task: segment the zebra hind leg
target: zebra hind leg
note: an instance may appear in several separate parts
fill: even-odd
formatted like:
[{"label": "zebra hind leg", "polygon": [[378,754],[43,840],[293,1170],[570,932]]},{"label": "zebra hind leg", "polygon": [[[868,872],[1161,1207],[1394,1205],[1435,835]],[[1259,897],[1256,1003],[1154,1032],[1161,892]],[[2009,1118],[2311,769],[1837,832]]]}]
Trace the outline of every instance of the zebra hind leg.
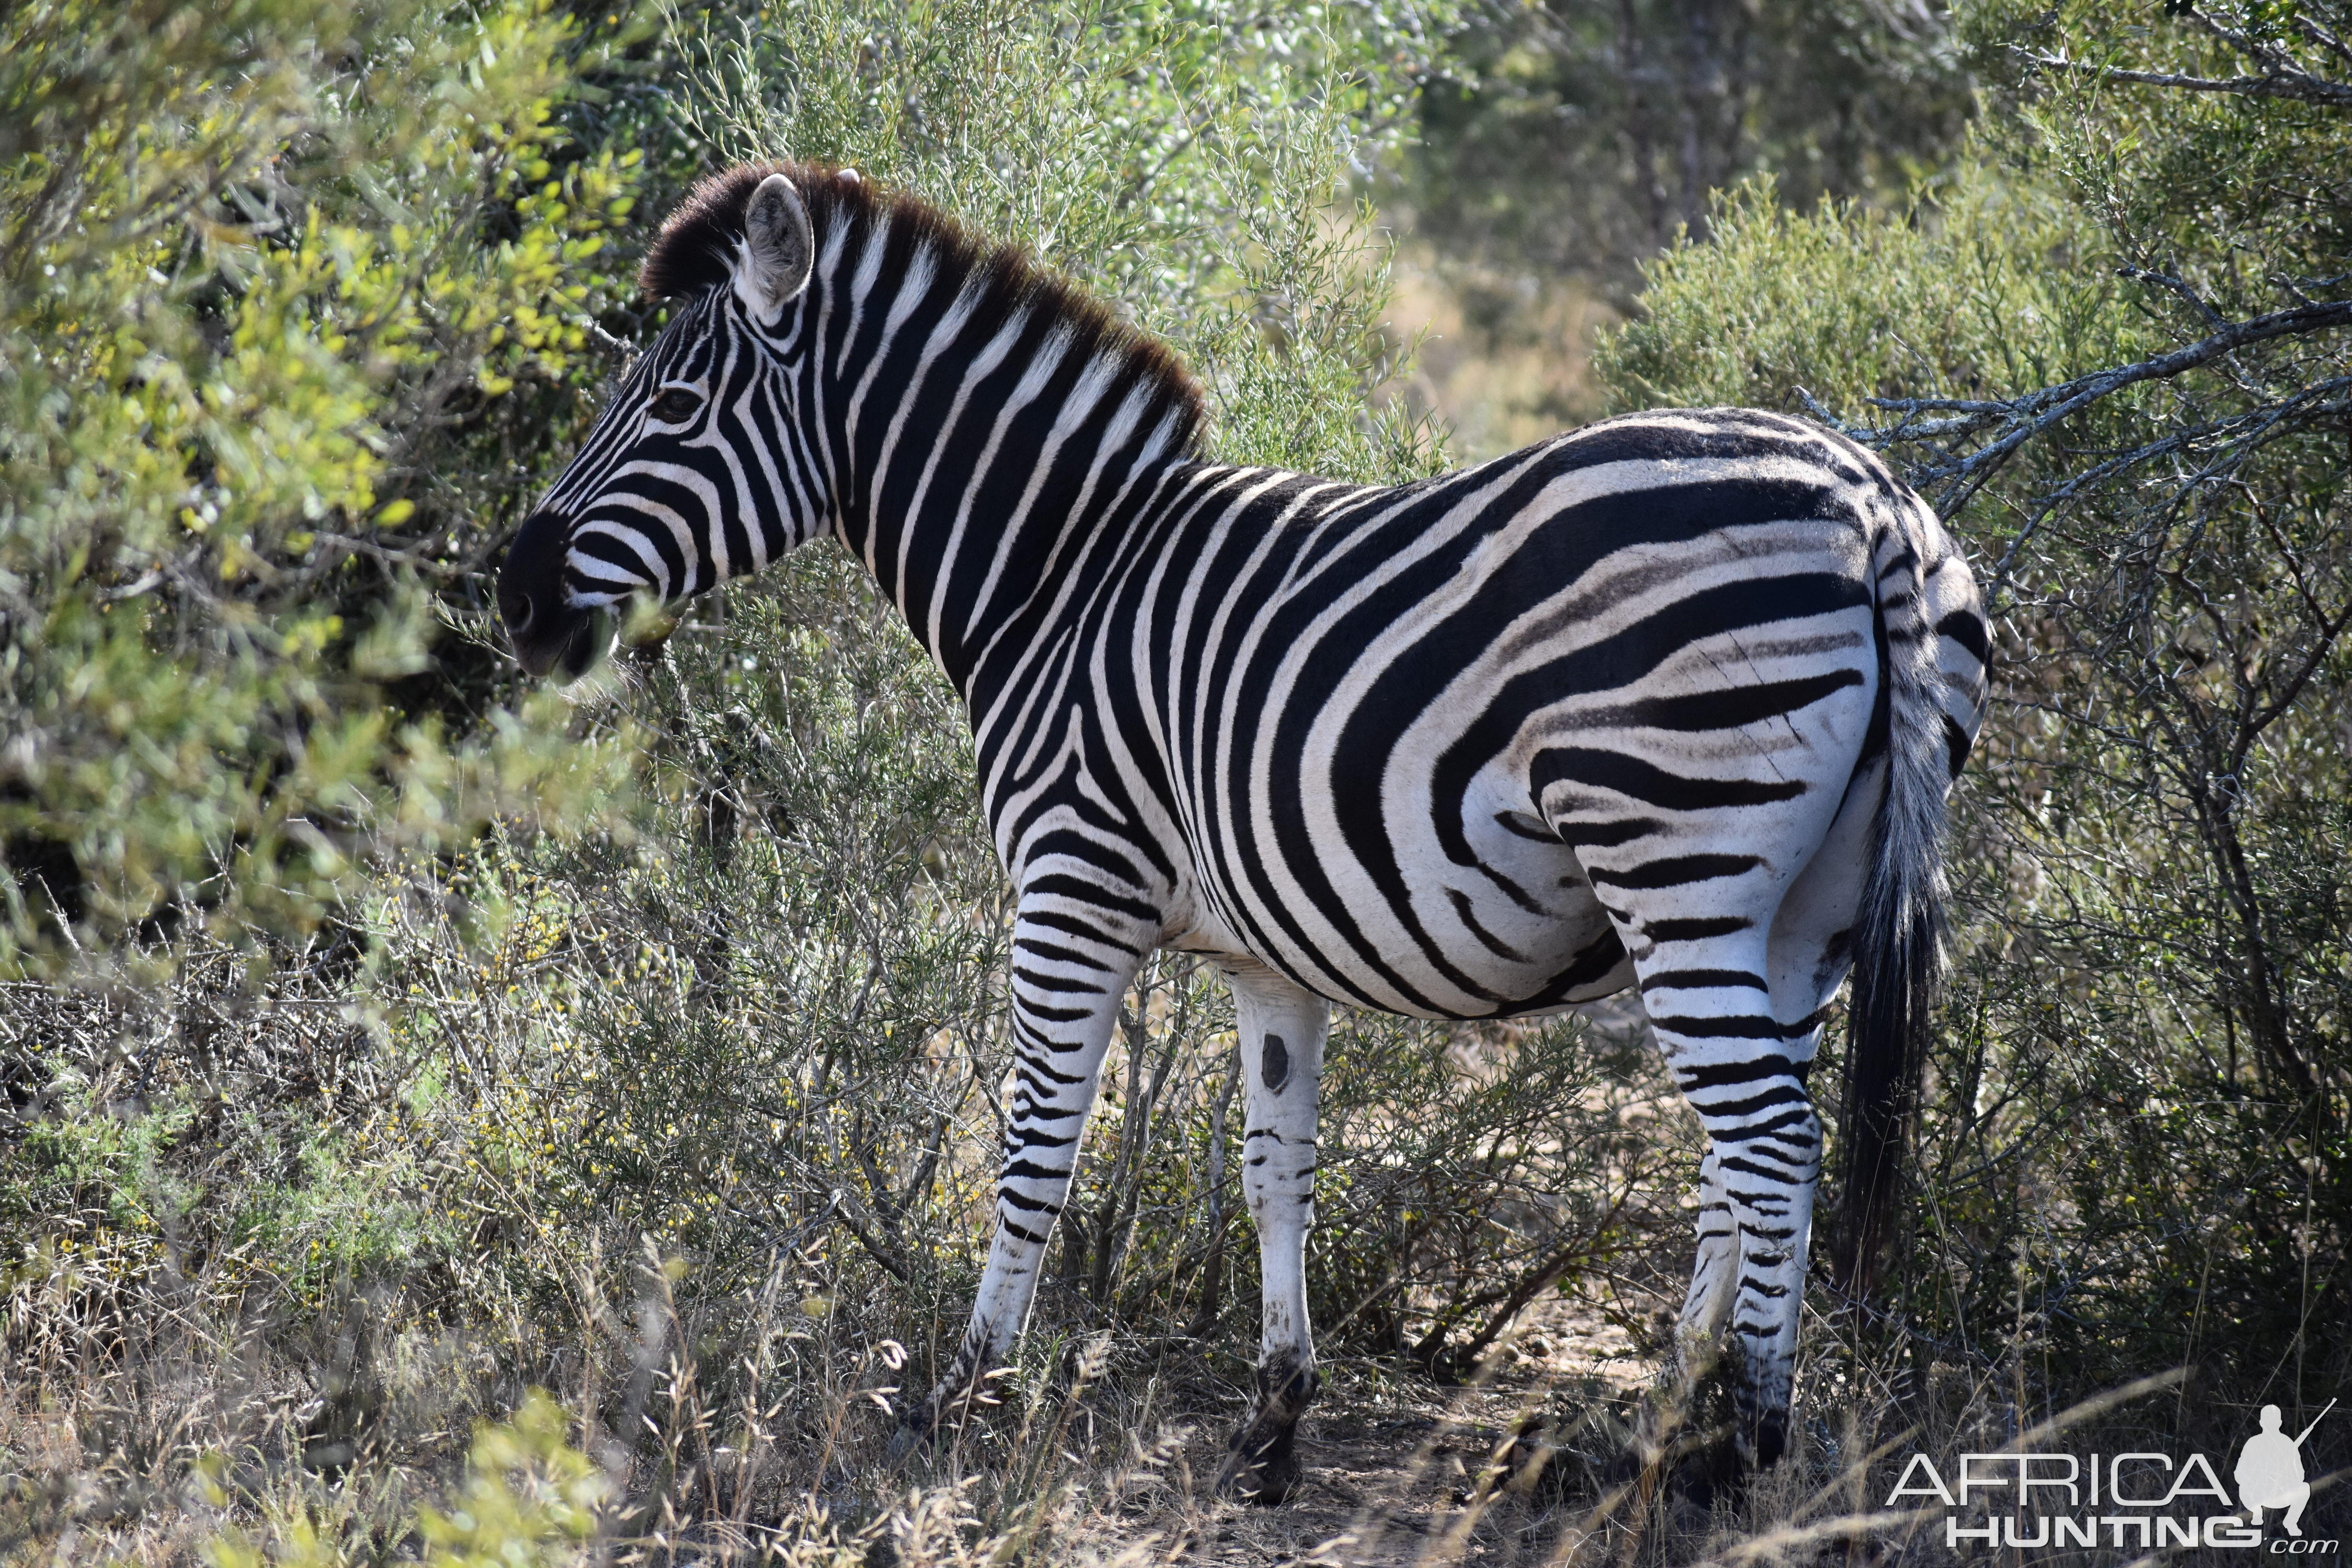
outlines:
[{"label": "zebra hind leg", "polygon": [[1741,1470],[1737,1453],[1725,1437],[1722,1381],[1726,1324],[1734,1301],[1740,1263],[1738,1231],[1717,1151],[1710,1147],[1702,1159],[1696,1262],[1677,1325],[1670,1381],[1646,1402],[1637,1423],[1633,1447],[1624,1457],[1620,1479],[1631,1480],[1643,1473],[1667,1479],[1675,1497],[1705,1510],[1721,1488],[1738,1485]]},{"label": "zebra hind leg", "polygon": [[[1716,911],[1737,910],[1748,892],[1754,914],[1696,914],[1645,891],[1625,900],[1636,907],[1622,913],[1654,1032],[1676,1083],[1707,1134],[1696,1265],[1678,1330],[1678,1387],[1671,1402],[1690,1416],[1673,1436],[1687,1492],[1696,1496],[1777,1461],[1787,1446],[1794,1361],[1822,1133],[1805,1084],[1819,1024],[1775,1007],[1762,936],[1771,924],[1775,889],[1725,877],[1712,883]],[[1727,1452],[1690,1452],[1706,1423],[1702,1388],[1717,1372],[1729,1385],[1732,1421]]]},{"label": "zebra hind leg", "polygon": [[1684,1467],[1685,1482],[1695,1494],[1776,1463],[1787,1448],[1797,1339],[1822,1141],[1822,1128],[1801,1080],[1805,1065],[1777,1053],[1696,1062],[1670,1049],[1670,1060],[1708,1132],[1708,1162],[1719,1173],[1719,1186],[1704,1194],[1700,1258],[1680,1331],[1685,1375],[1696,1384],[1719,1369],[1729,1385],[1732,1422],[1730,1452],[1700,1457]]},{"label": "zebra hind leg", "polygon": [[1295,1495],[1304,1477],[1296,1442],[1298,1420],[1319,1390],[1304,1281],[1305,1244],[1313,1218],[1318,1082],[1329,1015],[1326,1002],[1265,972],[1255,969],[1232,975],[1240,1042],[1239,1065],[1246,1076],[1247,1105],[1243,1168],[1245,1194],[1260,1238],[1263,1292],[1261,1351],[1253,1413],[1233,1438],[1217,1482],[1218,1494],[1262,1504],[1280,1504]]},{"label": "zebra hind leg", "polygon": [[1748,1468],[1732,1439],[1733,1420],[1725,1332],[1738,1279],[1738,1231],[1717,1153],[1711,1147],[1701,1161],[1696,1259],[1676,1329],[1667,1375],[1640,1404],[1627,1447],[1607,1468],[1611,1485],[1635,1485],[1645,1496],[1661,1487],[1679,1504],[1706,1513],[1719,1494],[1738,1492]]},{"label": "zebra hind leg", "polygon": [[1870,798],[1849,799],[1854,747],[1840,734],[1864,734],[1870,710],[1866,682],[1774,721],[1792,729],[1797,746],[1774,734],[1769,783],[1746,778],[1762,744],[1752,726],[1690,733],[1643,758],[1638,735],[1626,742],[1643,765],[1602,780],[1625,804],[1599,790],[1556,789],[1545,797],[1547,816],[1564,840],[1586,839],[1578,858],[1633,963],[1646,1015],[1664,1061],[1707,1137],[1697,1256],[1682,1324],[1682,1365],[1693,1394],[1717,1364],[1731,1394],[1727,1452],[1692,1470],[1736,1477],[1776,1462],[1789,1445],[1794,1363],[1823,1131],[1807,1089],[1824,992],[1840,977],[1824,962],[1856,875],[1844,826],[1869,823]]},{"label": "zebra hind leg", "polygon": [[[1616,1479],[1665,1487],[1677,1500],[1705,1512],[1719,1496],[1738,1496],[1751,1475],[1778,1462],[1788,1447],[1793,1386],[1792,1374],[1821,1131],[1808,1103],[1780,1127],[1771,1142],[1711,1138],[1703,1167],[1698,1253],[1666,1380],[1644,1401],[1629,1448],[1614,1469]],[[1789,1167],[1785,1194],[1740,1184],[1785,1159]]]}]

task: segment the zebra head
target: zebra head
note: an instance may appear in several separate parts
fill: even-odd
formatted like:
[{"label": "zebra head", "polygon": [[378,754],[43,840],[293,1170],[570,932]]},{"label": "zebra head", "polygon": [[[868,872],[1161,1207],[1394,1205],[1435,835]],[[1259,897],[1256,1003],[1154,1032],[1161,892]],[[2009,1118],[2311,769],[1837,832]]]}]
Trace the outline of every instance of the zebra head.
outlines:
[{"label": "zebra head", "polygon": [[707,180],[667,224],[643,271],[647,292],[681,300],[676,316],[626,374],[576,457],[514,536],[498,582],[499,608],[520,661],[536,676],[561,668],[568,679],[583,673],[609,642],[609,606],[640,591],[667,603],[755,571],[812,536],[830,512],[806,447],[795,450],[790,413],[807,354],[795,304],[807,289],[815,258],[812,219],[800,190],[789,175],[752,166]]}]

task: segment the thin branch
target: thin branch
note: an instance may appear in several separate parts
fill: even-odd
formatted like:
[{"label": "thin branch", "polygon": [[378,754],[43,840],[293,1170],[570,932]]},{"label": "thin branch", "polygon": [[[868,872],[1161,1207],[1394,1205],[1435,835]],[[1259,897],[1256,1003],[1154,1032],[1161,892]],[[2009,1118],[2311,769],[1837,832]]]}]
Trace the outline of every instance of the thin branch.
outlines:
[{"label": "thin branch", "polygon": [[[2330,300],[2272,312],[2228,326],[2195,342],[2143,361],[2096,372],[2004,401],[1928,398],[1865,399],[1872,405],[1902,412],[1956,412],[2022,424],[1993,446],[1970,456],[1971,468],[1997,452],[2004,455],[2034,434],[2098,399],[2131,384],[2181,374],[2248,344],[2283,337],[2306,335],[2352,324],[2352,300]],[[1883,431],[1854,431],[1857,439],[1890,439],[1900,426]]]},{"label": "thin branch", "polygon": [[[2227,331],[2229,324],[2227,320],[2184,279],[2176,275],[2152,269],[2126,266],[2116,268],[2118,275],[2131,279],[2158,286],[2180,298],[2200,314],[2210,331]],[[2308,305],[2315,302],[2298,296],[2300,304]]]},{"label": "thin branch", "polygon": [[[2023,546],[2057,508],[2084,491],[2131,468],[2254,422],[2265,431],[2309,398],[2305,396],[2273,407],[2217,420],[2176,432],[2122,453],[2074,476],[2042,496],[1995,567],[1991,593],[2005,588],[2011,568]],[[2188,494],[2220,473],[2224,464],[2215,464],[2179,483],[2161,510],[2167,513]],[[2329,383],[2326,390],[2339,390],[2346,383]]]},{"label": "thin branch", "polygon": [[2352,389],[2352,377],[2342,377],[2311,386],[2279,404],[2180,430],[2118,455],[2077,474],[2042,496],[1998,563],[1987,589],[1988,601],[2005,590],[2021,550],[2058,507],[2092,487],[2142,463],[2190,447],[2218,435],[2235,435],[2232,456],[2221,458],[2179,482],[2162,510],[2168,511],[2191,491],[2221,476],[2235,457],[2263,439],[2291,415],[2309,417],[2352,411],[2352,405],[2324,402],[2330,395]]},{"label": "thin branch", "polygon": [[2307,15],[2298,14],[2295,19],[2296,27],[2308,39],[2323,47],[2348,65],[2352,65],[2352,48]]},{"label": "thin branch", "polygon": [[[1948,435],[1964,435],[2005,425],[2000,436],[1965,457],[1927,466],[1918,479],[1947,485],[1936,504],[1948,516],[1964,506],[2023,444],[2107,395],[2134,384],[2185,374],[2246,345],[2279,338],[2308,335],[2352,324],[2352,300],[2330,300],[2274,311],[2228,326],[2203,339],[2149,359],[2084,375],[2004,401],[1928,397],[1865,399],[1866,404],[1905,416],[1893,426],[1873,428],[1832,424],[1858,441],[1874,447]],[[2187,442],[2193,433],[2181,433],[2104,464],[2053,491],[2006,552],[1995,576],[1995,590],[2004,582],[2021,547],[2053,505],[2089,482]],[[2311,388],[2277,408],[2250,416],[2274,424],[2286,409],[2309,400]],[[1796,392],[1817,418],[1829,414],[1803,388]],[[1952,417],[1914,423],[1920,414],[1946,414]]]},{"label": "thin branch", "polygon": [[873,1215],[847,1186],[836,1184],[831,1188],[832,1212],[839,1217],[868,1255],[887,1272],[903,1283],[912,1283],[912,1278],[907,1267],[875,1233],[882,1228]]},{"label": "thin branch", "polygon": [[2275,65],[2263,74],[2221,78],[2205,78],[2179,73],[2126,69],[2051,55],[2012,45],[2010,51],[2040,68],[2095,77],[2101,80],[2125,82],[2181,90],[2276,98],[2337,106],[2352,105],[2352,84],[2335,81],[2290,66]]},{"label": "thin branch", "polygon": [[2242,30],[2225,26],[2209,14],[2193,4],[2184,4],[2180,13],[2189,23],[2251,58],[2272,73],[2299,76],[2306,74],[2298,61],[2277,47]]},{"label": "thin branch", "polygon": [[2352,599],[2336,616],[2319,621],[2318,633],[2301,667],[2274,700],[2246,719],[2242,742],[2234,749],[2233,760],[2241,768],[2256,738],[2292,706],[2312,677],[2321,668],[2335,643],[2352,622]]}]

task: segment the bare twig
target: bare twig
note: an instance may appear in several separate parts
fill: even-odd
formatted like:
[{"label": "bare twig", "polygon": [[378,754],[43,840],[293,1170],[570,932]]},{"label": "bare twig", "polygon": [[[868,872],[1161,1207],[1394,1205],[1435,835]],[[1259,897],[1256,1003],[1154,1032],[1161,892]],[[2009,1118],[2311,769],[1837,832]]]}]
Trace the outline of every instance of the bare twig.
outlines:
[{"label": "bare twig", "polygon": [[2277,98],[2332,105],[2352,105],[2352,84],[2338,82],[2291,67],[2275,67],[2260,74],[2223,78],[2206,78],[2179,73],[2126,69],[2011,46],[2011,52],[2039,68],[2095,77],[2102,80],[2124,82],[2182,90]]},{"label": "bare twig", "polygon": [[[2096,372],[2003,401],[1936,398],[1865,399],[1871,405],[1902,413],[1947,412],[1974,416],[1981,426],[2005,422],[2011,427],[2000,439],[1972,454],[1951,471],[1955,479],[1988,471],[2030,438],[2101,398],[2140,382],[2173,377],[2200,367],[2242,346],[2283,337],[2308,335],[2352,324],[2352,300],[2332,300],[2271,312],[2233,324],[2196,342],[2145,360]],[[1877,430],[1853,430],[1855,438],[1880,443],[1898,437],[1906,426],[1899,425]]]}]

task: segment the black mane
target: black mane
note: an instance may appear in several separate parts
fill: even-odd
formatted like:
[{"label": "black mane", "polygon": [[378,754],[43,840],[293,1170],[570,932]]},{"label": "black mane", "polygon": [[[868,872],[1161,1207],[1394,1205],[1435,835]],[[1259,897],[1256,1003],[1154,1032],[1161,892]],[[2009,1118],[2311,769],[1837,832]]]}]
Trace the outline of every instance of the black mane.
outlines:
[{"label": "black mane", "polygon": [[944,273],[987,278],[986,302],[974,323],[987,328],[1025,308],[1041,309],[1068,325],[1079,351],[1118,356],[1136,366],[1166,401],[1181,410],[1181,447],[1195,450],[1206,423],[1205,403],[1197,384],[1172,349],[1121,320],[1101,300],[1029,258],[1020,247],[975,239],[951,218],[912,195],[883,192],[860,175],[823,163],[742,164],[700,181],[665,223],[639,269],[640,289],[656,300],[685,298],[729,282],[750,195],[770,174],[782,173],[793,183],[808,208],[820,253],[835,224],[887,222],[931,252]]}]

